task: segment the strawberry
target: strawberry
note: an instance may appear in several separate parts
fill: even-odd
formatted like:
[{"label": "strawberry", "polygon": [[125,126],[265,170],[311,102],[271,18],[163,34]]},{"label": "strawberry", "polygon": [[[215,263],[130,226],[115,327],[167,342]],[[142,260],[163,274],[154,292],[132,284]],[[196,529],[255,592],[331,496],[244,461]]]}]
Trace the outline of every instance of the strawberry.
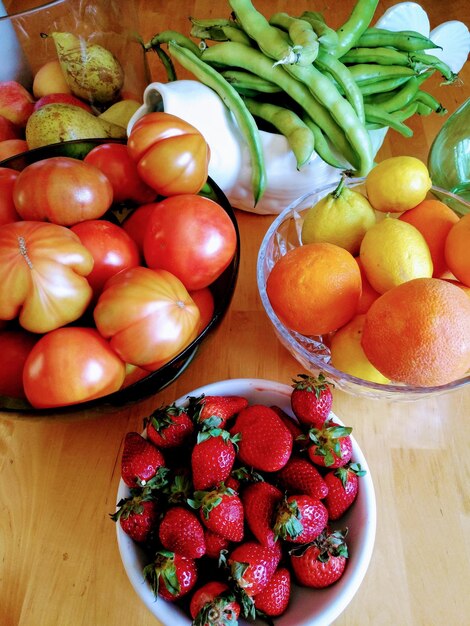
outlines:
[{"label": "strawberry", "polygon": [[309,427],[321,428],[331,412],[332,402],[333,399],[331,389],[332,383],[327,380],[321,372],[318,377],[310,376],[303,374],[298,374],[298,380],[293,380],[293,391],[291,395],[291,407],[299,422]]},{"label": "strawberry", "polygon": [[316,588],[324,588],[336,582],[342,575],[345,569],[348,555],[346,543],[344,541],[346,532],[338,531],[330,533],[326,532],[321,534],[313,543],[300,547],[298,553],[296,549],[290,553],[290,561],[296,578],[299,584],[304,586]]},{"label": "strawberry", "polygon": [[235,445],[239,437],[231,437],[229,432],[225,430],[214,428],[199,433],[196,444],[192,450],[191,459],[192,477],[195,490],[198,491],[211,488],[226,480],[229,476],[235,461],[236,455]]},{"label": "strawberry", "polygon": [[237,458],[243,463],[261,471],[274,472],[282,468],[287,462],[292,451],[293,441],[292,434],[272,408],[262,405],[251,405],[239,412],[231,432],[241,436]]},{"label": "strawberry", "polygon": [[359,488],[359,482],[358,477],[362,476],[366,473],[359,464],[348,464],[344,466],[328,472],[325,476],[325,482],[327,483],[329,491],[325,501],[326,506],[331,520],[335,520],[342,516],[349,508],[355,500],[357,496]]},{"label": "strawberry", "polygon": [[194,425],[188,414],[182,407],[177,407],[174,403],[157,409],[148,417],[144,421],[144,425],[147,429],[147,437],[153,444],[160,448],[172,448],[184,445],[190,438],[194,430]]},{"label": "strawberry", "polygon": [[266,482],[257,482],[245,487],[242,493],[242,500],[244,508],[246,521],[251,531],[255,537],[263,546],[272,547],[277,539],[272,528],[274,521],[274,511],[283,498],[283,494],[274,486]]},{"label": "strawberry", "polygon": [[189,558],[196,559],[202,557],[206,551],[203,527],[198,518],[194,513],[180,506],[174,506],[167,510],[162,519],[159,528],[159,538],[162,545],[165,549],[176,552]]},{"label": "strawberry", "polygon": [[263,546],[256,541],[247,541],[235,547],[230,554],[227,562],[231,571],[231,575],[237,586],[245,592],[245,594],[251,597],[256,595],[262,591],[267,585],[278,566],[281,556],[281,548],[279,542],[276,542],[273,547],[269,548]]},{"label": "strawberry", "polygon": [[291,578],[289,570],[284,567],[279,567],[275,572],[265,588],[258,594],[253,597],[254,604],[257,610],[270,617],[281,616],[286,610],[290,599],[291,585]]},{"label": "strawberry", "polygon": [[197,580],[197,567],[194,559],[190,559],[177,553],[165,550],[161,550],[156,553],[153,562],[145,566],[143,570],[144,579],[148,580],[154,592],[156,599],[158,595],[169,601],[175,601],[188,593],[194,586]]},{"label": "strawberry", "polygon": [[313,428],[309,430],[309,440],[314,443],[308,448],[308,454],[312,462],[323,467],[336,468],[344,465],[350,461],[352,454],[352,442],[350,436],[352,428],[339,425],[332,420],[328,420],[321,429],[317,429]]},{"label": "strawberry", "polygon": [[242,502],[237,494],[232,490],[222,485],[216,489],[209,491],[196,491],[194,494],[194,499],[188,501],[191,506],[196,509],[200,509],[200,515],[202,522],[206,528],[219,535],[229,540],[238,542],[242,540],[244,532],[244,514]]},{"label": "strawberry", "polygon": [[321,499],[325,498],[328,492],[328,487],[323,477],[315,466],[310,460],[297,456],[291,456],[288,462],[280,471],[278,475],[279,482],[286,491],[290,493],[297,493],[309,495],[314,498]]},{"label": "strawberry", "polygon": [[236,600],[234,593],[230,591],[228,585],[219,581],[209,581],[194,592],[190,602],[189,610],[193,621],[193,626],[228,626],[236,624],[240,613],[240,606]]},{"label": "strawberry", "polygon": [[313,541],[326,527],[328,520],[328,513],[326,508],[323,503],[319,500],[307,495],[293,495],[285,498],[283,502],[278,508],[274,525],[274,531],[277,536],[288,542],[301,543],[305,543]]},{"label": "strawberry", "polygon": [[271,407],[281,419],[290,431],[295,442],[298,438],[298,437],[302,436],[303,432],[299,426],[297,421],[282,409],[280,407],[273,405]]},{"label": "strawberry", "polygon": [[209,558],[215,559],[219,560],[222,550],[227,550],[229,546],[230,541],[224,537],[213,532],[206,528],[204,528],[204,534],[206,550],[205,556]]},{"label": "strawberry", "polygon": [[156,525],[158,514],[157,504],[151,495],[151,490],[145,490],[141,493],[136,493],[127,498],[123,499],[118,502],[118,510],[109,516],[116,522],[119,521],[122,529],[128,535],[135,541],[141,543],[146,542],[149,538]]},{"label": "strawberry", "polygon": [[149,442],[137,432],[130,432],[125,435],[124,445],[121,462],[121,476],[126,485],[130,487],[145,486],[149,480],[157,477],[157,473],[161,475],[160,468],[164,469],[165,464],[165,460],[162,454],[153,444]]},{"label": "strawberry", "polygon": [[225,428],[226,423],[243,409],[248,406],[248,400],[244,397],[232,395],[226,396],[203,395],[199,397],[189,397],[189,410],[196,421],[201,423],[210,418],[217,418],[216,426],[220,428]]}]

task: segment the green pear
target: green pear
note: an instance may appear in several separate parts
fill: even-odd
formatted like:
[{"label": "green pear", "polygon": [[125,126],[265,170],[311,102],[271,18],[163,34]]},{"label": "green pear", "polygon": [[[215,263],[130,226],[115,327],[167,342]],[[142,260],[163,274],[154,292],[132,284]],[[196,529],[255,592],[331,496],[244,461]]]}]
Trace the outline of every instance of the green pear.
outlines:
[{"label": "green pear", "polygon": [[42,107],[32,113],[28,119],[25,130],[28,147],[32,149],[46,145],[79,139],[102,138],[110,137],[109,133],[99,118],[77,106],[60,103],[53,103]]},{"label": "green pear", "polygon": [[65,32],[54,32],[50,34],[54,42],[59,61],[69,87],[74,95],[97,105],[107,104],[116,100],[122,87],[124,79],[124,72],[119,62],[111,51],[98,44],[90,44],[71,33]]}]

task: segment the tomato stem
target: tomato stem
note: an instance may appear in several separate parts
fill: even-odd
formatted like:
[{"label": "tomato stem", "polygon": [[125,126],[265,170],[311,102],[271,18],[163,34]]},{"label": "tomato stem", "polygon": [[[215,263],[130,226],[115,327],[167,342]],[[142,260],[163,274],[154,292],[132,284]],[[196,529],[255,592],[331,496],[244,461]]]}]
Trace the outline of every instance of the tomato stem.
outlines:
[{"label": "tomato stem", "polygon": [[30,269],[33,269],[33,265],[31,260],[28,255],[26,243],[24,237],[20,236],[18,239],[19,249],[27,264]]}]

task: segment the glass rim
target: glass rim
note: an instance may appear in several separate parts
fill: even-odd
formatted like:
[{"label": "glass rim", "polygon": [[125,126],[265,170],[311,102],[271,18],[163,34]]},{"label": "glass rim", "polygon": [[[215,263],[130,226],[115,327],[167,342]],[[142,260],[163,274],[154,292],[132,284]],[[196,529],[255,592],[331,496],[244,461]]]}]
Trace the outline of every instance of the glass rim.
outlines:
[{"label": "glass rim", "polygon": [[27,17],[37,12],[46,8],[52,7],[63,3],[67,0],[51,0],[48,2],[44,2],[37,6],[22,10],[13,13],[9,13],[4,15],[0,15],[0,22],[7,21],[15,18]]}]

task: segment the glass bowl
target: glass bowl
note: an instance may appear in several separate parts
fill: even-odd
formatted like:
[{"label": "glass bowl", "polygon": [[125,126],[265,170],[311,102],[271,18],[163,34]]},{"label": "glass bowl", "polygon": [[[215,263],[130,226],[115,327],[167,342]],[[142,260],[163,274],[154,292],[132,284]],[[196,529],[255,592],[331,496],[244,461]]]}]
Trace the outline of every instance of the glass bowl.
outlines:
[{"label": "glass bowl", "polygon": [[[157,393],[176,379],[190,364],[195,357],[199,346],[214,330],[222,320],[230,304],[237,281],[240,255],[240,238],[237,221],[233,210],[226,197],[216,183],[209,178],[207,183],[200,193],[221,205],[230,218],[235,228],[237,243],[235,255],[229,265],[222,274],[210,287],[214,300],[214,310],[210,322],[188,346],[170,361],[156,371],[124,388],[106,396],[74,405],[49,409],[34,409],[27,401],[0,396],[0,417],[19,419],[58,418],[72,418],[91,417],[114,411],[118,408],[147,398]],[[0,167],[7,167],[20,171],[29,164],[44,158],[59,156],[66,156],[78,158],[84,158],[92,148],[99,144],[114,142],[109,139],[91,139],[65,142],[46,146],[28,151],[0,162]],[[121,222],[123,210],[119,207],[115,211],[116,219]]]},{"label": "glass bowl", "polygon": [[[323,626],[333,623],[346,608],[356,594],[367,572],[374,549],[377,519],[376,499],[373,481],[366,459],[357,442],[352,434],[353,454],[352,459],[367,471],[360,479],[360,487],[357,498],[351,508],[339,520],[330,522],[333,529],[348,527],[347,541],[349,554],[348,562],[344,575],[334,584],[323,589],[313,589],[293,584],[289,606],[285,614],[275,619],[276,626]],[[160,597],[156,602],[154,593],[142,573],[143,568],[149,561],[149,555],[126,534],[118,523],[116,529],[118,546],[125,571],[136,594],[153,615],[163,624],[174,626],[191,626],[191,619],[178,602],[168,602]],[[218,381],[188,392],[175,401],[177,406],[187,406],[188,396],[215,395],[237,395],[247,398],[250,404],[276,405],[293,417],[290,404],[291,386],[274,381],[247,378]],[[121,479],[119,483],[116,502],[129,496],[130,490]],[[248,622],[240,618],[238,623],[242,626],[248,626]],[[260,626],[266,622],[257,620],[249,623]],[[343,423],[332,413],[338,423]]]},{"label": "glass bowl", "polygon": [[[434,395],[452,392],[470,383],[470,373],[462,378],[445,385],[430,387],[420,387],[398,384],[384,384],[372,382],[350,375],[337,369],[330,364],[331,355],[327,342],[328,338],[320,336],[305,336],[289,329],[282,323],[272,308],[266,290],[266,283],[270,272],[276,261],[290,249],[301,245],[301,231],[304,215],[307,209],[337,187],[338,181],[333,185],[328,185],[316,191],[305,194],[289,205],[273,222],[265,234],[259,250],[257,265],[257,280],[259,292],[263,306],[274,328],[275,333],[282,344],[309,373],[318,374],[321,370],[334,383],[335,387],[353,395],[377,399],[410,401]],[[433,185],[429,193],[429,197],[437,197],[462,215],[469,210],[470,204],[457,195]],[[353,178],[346,181],[347,186],[352,187],[365,194],[365,178]]]}]

